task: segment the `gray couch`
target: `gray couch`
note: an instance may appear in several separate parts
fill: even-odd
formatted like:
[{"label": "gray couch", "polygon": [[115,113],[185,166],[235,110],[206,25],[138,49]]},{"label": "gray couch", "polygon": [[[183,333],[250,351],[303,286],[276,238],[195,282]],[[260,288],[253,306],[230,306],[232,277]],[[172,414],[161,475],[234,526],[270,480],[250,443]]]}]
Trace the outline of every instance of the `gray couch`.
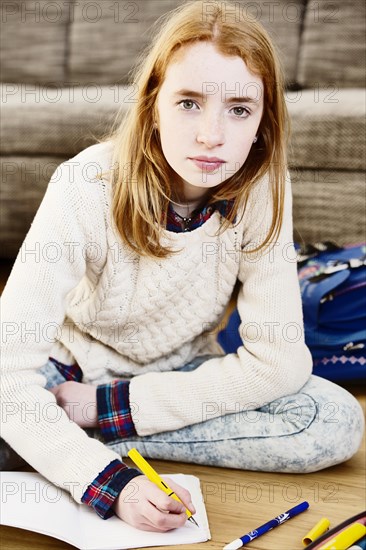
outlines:
[{"label": "gray couch", "polygon": [[[1,4],[2,13],[1,74],[1,253],[2,258],[14,258],[28,230],[51,175],[58,165],[91,144],[107,129],[120,105],[128,109],[133,88],[128,85],[128,74],[137,55],[150,40],[151,26],[161,15],[180,4],[182,0],[61,0],[14,0],[10,2],[4,0]],[[244,10],[261,21],[271,34],[282,56],[287,82],[286,98],[292,121],[290,162],[294,199],[294,239],[300,241],[334,240],[340,244],[365,240],[365,180],[364,176],[365,114],[364,0],[298,0],[264,1],[236,1],[236,9]]]}]

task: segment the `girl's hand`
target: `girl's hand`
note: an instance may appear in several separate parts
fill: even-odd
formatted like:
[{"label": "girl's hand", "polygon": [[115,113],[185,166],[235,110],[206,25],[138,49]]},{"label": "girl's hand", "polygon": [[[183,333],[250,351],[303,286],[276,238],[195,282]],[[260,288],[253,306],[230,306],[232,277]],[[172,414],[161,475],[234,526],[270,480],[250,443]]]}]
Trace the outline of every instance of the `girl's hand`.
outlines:
[{"label": "girl's hand", "polygon": [[73,381],[67,381],[48,390],[56,396],[57,404],[63,409],[64,409],[69,418],[76,423],[82,428],[98,428],[97,399],[97,387]]},{"label": "girl's hand", "polygon": [[[165,532],[185,525],[187,518],[184,505],[170,497],[161,490],[144,475],[141,475],[131,480],[123,489],[118,497],[115,501],[112,507],[119,518],[136,528],[141,530],[159,532]],[[163,476],[167,483],[190,511],[194,514],[196,511],[191,501],[191,496],[188,490],[177,484],[168,477]]]}]

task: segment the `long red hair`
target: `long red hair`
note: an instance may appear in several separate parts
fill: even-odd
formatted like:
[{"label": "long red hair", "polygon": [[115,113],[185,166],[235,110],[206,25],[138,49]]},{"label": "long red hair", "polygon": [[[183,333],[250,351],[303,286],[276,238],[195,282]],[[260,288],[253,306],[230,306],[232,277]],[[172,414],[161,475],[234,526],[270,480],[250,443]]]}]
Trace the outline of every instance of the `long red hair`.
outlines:
[{"label": "long red hair", "polygon": [[163,154],[158,132],[154,131],[153,122],[157,119],[156,100],[168,66],[174,55],[186,45],[199,41],[210,41],[222,55],[239,56],[246,64],[250,72],[259,76],[264,84],[264,102],[263,115],[258,131],[258,140],[253,146],[243,166],[231,177],[216,188],[207,204],[223,199],[234,199],[234,205],[229,219],[225,219],[221,227],[223,232],[232,223],[241,205],[245,206],[251,190],[258,180],[268,173],[273,205],[273,220],[267,236],[259,246],[247,253],[259,251],[269,243],[276,240],[282,225],[285,183],[287,166],[287,148],[290,132],[290,121],[284,97],[284,75],[279,56],[267,32],[260,23],[242,14],[237,19],[233,2],[190,0],[166,14],[156,22],[151,43],[139,57],[131,74],[131,80],[137,93],[126,115],[123,110],[118,113],[111,129],[99,142],[113,140],[114,145],[110,180],[113,191],[112,211],[115,227],[122,240],[136,253],[154,258],[164,258],[175,252],[160,245],[160,237],[169,203],[172,199],[171,170]]}]

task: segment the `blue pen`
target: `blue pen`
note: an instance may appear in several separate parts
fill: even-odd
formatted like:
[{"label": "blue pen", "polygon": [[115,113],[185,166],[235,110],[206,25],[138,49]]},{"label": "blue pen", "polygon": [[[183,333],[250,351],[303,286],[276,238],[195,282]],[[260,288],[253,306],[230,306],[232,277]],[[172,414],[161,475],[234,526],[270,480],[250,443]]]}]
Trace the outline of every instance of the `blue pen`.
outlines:
[{"label": "blue pen", "polygon": [[299,514],[303,512],[309,508],[309,503],[305,501],[294,507],[266,523],[254,530],[246,534],[240,538],[233,541],[224,547],[224,550],[237,550],[246,544],[250,542],[274,528],[280,525],[286,521]]}]

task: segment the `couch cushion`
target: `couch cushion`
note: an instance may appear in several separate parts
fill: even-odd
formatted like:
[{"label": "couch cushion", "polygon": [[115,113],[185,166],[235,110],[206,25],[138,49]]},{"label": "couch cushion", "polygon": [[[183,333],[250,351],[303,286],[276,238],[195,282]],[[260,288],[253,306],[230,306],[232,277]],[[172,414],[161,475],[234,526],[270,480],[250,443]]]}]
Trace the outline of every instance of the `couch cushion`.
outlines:
[{"label": "couch cushion", "polygon": [[0,37],[0,80],[4,82],[25,83],[48,83],[64,81],[65,75],[67,32],[69,21],[70,8],[72,0],[64,0],[56,2],[47,0],[14,0],[0,3],[1,30]]},{"label": "couch cushion", "polygon": [[73,156],[89,145],[95,142],[94,135],[100,137],[109,128],[120,105],[125,110],[133,100],[133,89],[129,88],[94,85],[74,88],[50,88],[34,86],[33,92],[29,94],[29,86],[1,84],[2,108],[2,116],[0,120],[0,141],[1,153],[6,155],[21,154],[30,155]]},{"label": "couch cushion", "polygon": [[59,157],[37,156],[28,157],[22,155],[16,156],[1,157],[0,162],[2,178],[0,208],[0,223],[1,257],[6,258],[12,258],[16,256],[44,195],[51,176],[59,164],[68,159]]},{"label": "couch cushion", "polygon": [[287,91],[286,98],[292,125],[292,133],[291,146],[289,152],[289,163],[293,166],[307,168],[361,170],[365,168],[365,125],[366,95],[365,89],[340,89],[333,93],[325,90],[315,90]]},{"label": "couch cushion", "polygon": [[149,30],[152,24],[163,14],[181,4],[183,0],[134,0],[134,2],[124,3],[113,0],[78,0],[74,10],[74,15],[70,31],[70,52],[67,83],[81,84],[92,82],[101,84],[116,83],[122,84],[128,82],[128,74],[138,54],[150,41]]},{"label": "couch cushion", "polygon": [[294,239],[299,243],[308,242],[313,243],[324,240],[332,240],[341,245],[361,242],[365,241],[366,227],[365,181],[365,174],[361,172],[318,170],[298,170],[289,169],[292,183],[293,201]]},{"label": "couch cushion", "polygon": [[338,87],[365,87],[365,0],[334,0],[330,2],[320,2],[316,0],[310,0],[307,7],[299,61],[298,80],[303,87],[324,87],[331,91],[333,86]]},{"label": "couch cushion", "polygon": [[300,44],[301,31],[304,17],[306,0],[278,0],[274,2],[269,2],[266,0],[258,0],[254,2],[250,0],[241,0],[241,3],[244,7],[244,13],[251,15],[263,25],[271,37],[276,47],[284,69],[286,85],[290,88],[297,85],[297,66]]},{"label": "couch cushion", "polygon": [[[136,0],[128,4],[118,3],[114,0],[96,0],[92,2],[85,0],[78,0],[73,12],[73,19],[70,31],[70,53],[67,82],[79,84],[94,82],[101,84],[116,83],[122,84],[128,82],[128,75],[138,55],[150,41],[153,23],[165,13],[184,3],[184,0]],[[254,19],[260,21],[269,32],[278,48],[283,61],[287,83],[290,87],[296,78],[298,49],[304,9],[305,0],[282,0],[272,3],[262,0],[255,2],[248,0],[243,0],[234,3],[234,13],[237,20],[245,14]],[[207,12],[211,9],[207,1]]]},{"label": "couch cushion", "polygon": [[[93,136],[100,137],[112,123],[119,107],[123,110],[128,109],[134,97],[134,88],[130,86],[103,86],[97,85],[86,87],[50,89],[39,87],[28,97],[26,87],[1,84],[3,100],[0,124],[0,141],[2,154],[49,155],[72,156],[95,141]],[[291,118],[293,132],[289,157],[290,165],[304,168],[343,169],[356,170],[364,168],[365,116],[365,90],[353,89],[341,89],[332,97],[323,92],[316,96],[314,90],[304,90],[297,92],[286,92],[286,99]]]}]

